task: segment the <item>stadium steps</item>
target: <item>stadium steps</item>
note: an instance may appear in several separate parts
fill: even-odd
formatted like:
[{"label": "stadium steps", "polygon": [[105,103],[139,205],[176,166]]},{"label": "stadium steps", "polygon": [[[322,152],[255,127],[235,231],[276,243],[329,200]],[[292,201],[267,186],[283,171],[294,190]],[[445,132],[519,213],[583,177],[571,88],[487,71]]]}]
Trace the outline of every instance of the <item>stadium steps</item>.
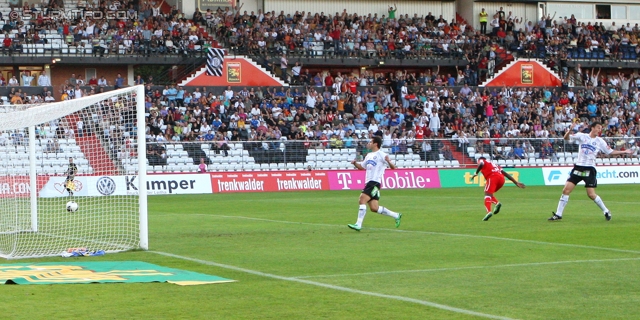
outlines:
[{"label": "stadium steps", "polygon": [[165,1],[164,0],[159,10],[165,14],[166,14],[170,13],[172,9],[171,5]]},{"label": "stadium steps", "polygon": [[466,31],[467,30],[475,31],[474,30],[473,26],[472,26],[468,23],[466,19],[464,19],[457,11],[456,13],[456,23],[459,25],[463,23],[467,25],[466,27]]},{"label": "stadium steps", "polygon": [[90,166],[94,168],[94,175],[109,175],[116,174],[118,170],[105,150],[101,143],[95,135],[86,134],[82,137],[76,136],[76,142],[89,162]]},{"label": "stadium steps", "polygon": [[522,58],[518,59],[515,59],[510,62],[502,67],[498,69],[498,68],[494,69],[494,75],[484,80],[480,85],[480,87],[484,87],[494,79],[498,77],[512,66],[519,61],[525,61],[529,62],[533,61],[537,62],[540,66],[559,79],[560,79],[560,75],[555,71],[547,66],[541,59],[530,58]]},{"label": "stadium steps", "polygon": [[193,159],[193,163],[190,164],[199,165],[200,163],[200,158],[204,159],[206,165],[212,164],[212,163],[208,156],[201,148],[200,144],[184,144],[183,147],[185,151],[187,151],[189,158]]},{"label": "stadium steps", "polygon": [[510,53],[507,52],[503,47],[496,44],[492,46],[495,50],[496,55],[500,58],[502,62],[496,65],[494,73],[495,73],[505,67],[512,62],[515,61],[515,57]]},{"label": "stadium steps", "polygon": [[459,160],[460,166],[464,166],[464,164],[473,164],[475,163],[475,159],[473,159],[467,156],[464,152],[464,150],[459,152],[456,145],[451,143],[451,141],[447,140],[443,140],[443,144],[449,146],[455,160]]}]

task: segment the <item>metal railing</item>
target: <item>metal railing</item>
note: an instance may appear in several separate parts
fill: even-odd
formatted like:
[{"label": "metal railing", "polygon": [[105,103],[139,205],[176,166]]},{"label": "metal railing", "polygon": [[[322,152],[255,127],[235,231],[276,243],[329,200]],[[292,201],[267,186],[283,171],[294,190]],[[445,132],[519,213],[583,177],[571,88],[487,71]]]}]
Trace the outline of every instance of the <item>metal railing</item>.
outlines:
[{"label": "metal railing", "polygon": [[[148,143],[149,172],[197,172],[201,160],[205,163],[208,171],[288,170],[293,169],[352,169],[351,160],[361,160],[369,151],[366,146],[370,138],[363,137],[353,139],[335,140],[285,140],[239,141],[157,142]],[[474,167],[479,157],[485,157],[504,167],[527,166],[548,166],[573,165],[577,159],[579,146],[561,138],[511,138],[489,139],[481,138],[453,139],[430,139],[407,141],[403,142],[399,140],[383,145],[382,150],[388,153],[391,159],[399,168],[457,168]],[[613,150],[631,149],[635,152],[631,155],[609,157],[603,154],[597,160],[597,164],[606,165],[640,164],[638,138],[632,137],[611,137],[605,139]],[[120,159],[124,170],[138,162],[131,159]]]},{"label": "metal railing", "polygon": [[279,57],[282,53],[286,53],[291,57],[322,58],[326,57],[376,59],[380,60],[393,59],[457,59],[464,60],[465,56],[462,46],[458,47],[454,44],[446,49],[439,47],[437,42],[429,43],[423,43],[416,40],[409,42],[411,47],[405,50],[404,43],[400,43],[393,49],[385,42],[358,43],[353,41],[325,41],[309,40],[285,42],[277,40],[236,40],[232,38],[226,38],[221,41],[226,48],[230,48],[230,54],[271,57]]},{"label": "metal railing", "polygon": [[189,48],[176,46],[168,48],[163,45],[155,47],[143,44],[126,46],[121,42],[117,43],[100,44],[95,46],[89,43],[68,44],[63,42],[49,43],[22,43],[14,44],[10,47],[3,47],[0,51],[1,56],[34,57],[49,57],[53,58],[62,57],[72,57],[79,56],[88,57],[92,56],[101,57],[111,57],[115,56],[124,57],[137,57],[141,56],[150,57],[202,57],[206,58],[206,51],[204,47]]}]

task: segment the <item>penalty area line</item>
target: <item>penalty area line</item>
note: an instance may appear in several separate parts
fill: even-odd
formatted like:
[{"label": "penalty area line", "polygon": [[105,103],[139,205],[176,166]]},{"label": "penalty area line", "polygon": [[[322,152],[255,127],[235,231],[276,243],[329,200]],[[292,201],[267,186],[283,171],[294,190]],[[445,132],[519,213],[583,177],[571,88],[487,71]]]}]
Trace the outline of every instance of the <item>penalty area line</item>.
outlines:
[{"label": "penalty area line", "polygon": [[375,292],[361,290],[302,279],[282,276],[244,268],[205,260],[178,255],[170,253],[155,251],[147,251],[156,254],[197,263],[250,274],[263,277],[279,280],[300,283],[350,293],[363,295],[406,302],[422,305],[452,312],[462,314],[490,319],[513,320],[511,318],[483,313],[465,309],[458,308],[429,301],[416,299],[402,296],[384,294]]},{"label": "penalty area line", "polygon": [[518,267],[541,266],[549,265],[568,264],[594,263],[607,262],[634,261],[640,260],[640,258],[616,258],[612,259],[603,259],[581,260],[552,261],[548,262],[539,262],[515,264],[494,265],[457,267],[443,268],[422,269],[408,270],[384,271],[343,274],[319,275],[302,276],[292,277],[298,279],[322,278],[345,277],[356,276],[379,275],[411,273],[425,273],[429,272],[452,271],[465,270],[482,269],[505,268]]},{"label": "penalty area line", "polygon": [[[466,234],[453,233],[429,231],[382,228],[364,228],[363,230],[369,229],[370,230],[406,233],[411,233],[446,236],[485,239],[504,241],[508,241],[526,243],[541,245],[556,246],[606,251],[626,253],[640,254],[640,251],[585,245],[561,243],[531,240],[482,235]],[[235,216],[208,214],[189,214],[192,215],[205,216],[209,217],[230,218],[268,222],[286,224],[306,225],[313,226],[336,227],[342,227],[346,228],[346,226],[334,224],[299,222],[283,220],[279,220],[241,216]],[[177,214],[167,214],[170,215],[179,215]]]}]

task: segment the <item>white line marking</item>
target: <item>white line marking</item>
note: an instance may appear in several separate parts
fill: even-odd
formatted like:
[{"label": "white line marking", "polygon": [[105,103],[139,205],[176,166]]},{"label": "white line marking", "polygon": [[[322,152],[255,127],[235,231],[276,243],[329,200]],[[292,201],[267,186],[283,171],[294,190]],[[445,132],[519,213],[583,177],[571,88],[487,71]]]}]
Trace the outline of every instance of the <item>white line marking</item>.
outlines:
[{"label": "white line marking", "polygon": [[366,291],[328,284],[307,280],[288,277],[257,271],[235,266],[208,261],[169,253],[154,251],[149,252],[165,256],[194,262],[206,265],[213,266],[264,277],[280,280],[301,283],[351,293],[401,301],[423,305],[448,311],[472,316],[476,316],[491,319],[512,320],[512,318],[482,313],[470,310],[463,309],[418,299],[394,295],[390,295],[374,292]]},{"label": "white line marking", "polygon": [[[393,232],[412,233],[458,237],[476,238],[518,242],[542,245],[561,246],[566,247],[588,249],[627,253],[640,254],[640,251],[603,247],[585,245],[573,244],[559,243],[521,239],[509,238],[492,236],[465,234],[438,232],[415,230],[392,229],[386,228],[364,228],[366,229],[372,230]],[[305,225],[316,226],[337,227],[346,228],[346,224],[345,226],[334,224],[299,222],[259,218],[240,216],[232,216],[209,214],[189,214],[194,215],[212,217],[231,218],[278,223],[287,224]],[[164,214],[167,215],[179,215],[183,216],[185,214]]]},{"label": "white line marking", "polygon": [[344,274],[320,275],[304,276],[292,277],[298,279],[321,278],[341,277],[346,276],[384,275],[387,274],[414,273],[431,272],[464,270],[473,269],[482,269],[503,268],[516,267],[539,266],[546,265],[569,264],[608,262],[629,261],[635,261],[640,260],[640,258],[617,258],[615,259],[583,260],[554,261],[550,262],[538,262],[532,263],[510,264],[487,266],[471,266],[463,267],[441,268],[410,270],[387,271],[371,272]]},{"label": "white line marking", "polygon": [[[453,199],[457,200],[462,199],[478,200],[479,196],[473,196],[475,197],[467,196],[436,196],[434,197],[430,196],[430,199]],[[529,198],[509,197],[508,200],[511,201],[527,201],[539,203],[539,199]],[[605,202],[607,203],[630,204],[640,204],[640,202],[636,201],[617,201],[609,200]],[[587,197],[576,199],[572,198],[570,203],[577,202],[586,202],[593,203],[593,201]],[[411,198],[414,196],[393,195],[393,198]],[[549,201],[557,202],[557,198],[554,198]],[[594,212],[600,212],[594,208]],[[477,188],[482,190],[482,188],[478,187]],[[480,197],[482,193],[480,190]],[[478,206],[477,204],[472,206]],[[463,189],[468,189],[466,188],[460,188]],[[386,191],[389,192],[388,188]],[[394,189],[397,190],[402,190],[400,189]]]}]

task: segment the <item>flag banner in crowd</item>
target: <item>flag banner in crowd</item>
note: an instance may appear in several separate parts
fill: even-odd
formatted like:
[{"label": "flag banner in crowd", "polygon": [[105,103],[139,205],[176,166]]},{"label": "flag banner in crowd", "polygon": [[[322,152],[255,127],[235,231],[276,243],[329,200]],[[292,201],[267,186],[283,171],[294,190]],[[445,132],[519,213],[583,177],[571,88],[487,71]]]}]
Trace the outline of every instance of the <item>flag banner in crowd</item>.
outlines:
[{"label": "flag banner in crowd", "polygon": [[207,55],[208,56],[206,68],[207,68],[207,75],[212,76],[218,76],[218,77],[222,76],[222,71],[225,53],[224,49],[213,48],[209,48]]}]

